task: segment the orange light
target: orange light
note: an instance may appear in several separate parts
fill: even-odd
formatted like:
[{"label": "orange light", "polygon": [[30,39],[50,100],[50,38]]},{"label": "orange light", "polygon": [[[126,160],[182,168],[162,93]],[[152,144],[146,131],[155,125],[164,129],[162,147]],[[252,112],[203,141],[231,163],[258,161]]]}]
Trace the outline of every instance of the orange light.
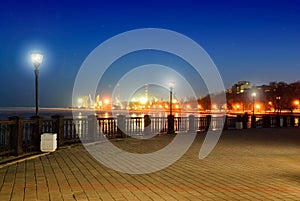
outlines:
[{"label": "orange light", "polygon": [[108,99],[104,99],[104,104],[109,104],[110,102],[111,101],[107,98]]}]

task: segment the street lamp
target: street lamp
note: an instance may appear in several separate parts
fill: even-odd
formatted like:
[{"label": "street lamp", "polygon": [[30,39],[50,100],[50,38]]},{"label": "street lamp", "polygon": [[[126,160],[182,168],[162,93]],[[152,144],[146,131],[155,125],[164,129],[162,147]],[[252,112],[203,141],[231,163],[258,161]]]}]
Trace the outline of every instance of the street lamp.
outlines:
[{"label": "street lamp", "polygon": [[170,91],[170,114],[168,116],[168,129],[167,133],[169,134],[173,134],[175,133],[174,130],[174,116],[172,115],[172,111],[173,95],[173,91],[174,83],[170,82],[172,83],[169,83]]},{"label": "street lamp", "polygon": [[255,112],[255,101],[256,93],[254,92],[250,95],[252,96],[253,104],[253,116]]},{"label": "street lamp", "polygon": [[251,119],[251,128],[255,128],[256,126],[256,118],[254,114],[255,114],[255,101],[256,93],[254,92],[251,94],[253,103],[252,102],[253,108],[252,114],[253,112]]},{"label": "street lamp", "polygon": [[170,117],[172,114],[172,110],[173,96],[173,92],[174,84],[172,81],[170,84],[169,82],[170,92]]},{"label": "street lamp", "polygon": [[281,96],[277,96],[276,98],[277,102],[277,112],[279,115],[280,111],[280,102]]},{"label": "street lamp", "polygon": [[38,106],[39,108],[38,99],[38,79],[39,67],[43,60],[43,54],[36,52],[35,52],[31,54],[31,60],[35,68],[34,73],[35,71],[35,99],[36,109],[35,116],[38,116],[39,115]]}]

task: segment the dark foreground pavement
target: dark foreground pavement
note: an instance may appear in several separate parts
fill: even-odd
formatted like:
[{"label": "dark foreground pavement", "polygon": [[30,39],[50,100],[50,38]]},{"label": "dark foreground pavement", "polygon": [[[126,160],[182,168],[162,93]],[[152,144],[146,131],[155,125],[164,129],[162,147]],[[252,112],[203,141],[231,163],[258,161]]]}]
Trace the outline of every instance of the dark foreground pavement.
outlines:
[{"label": "dark foreground pavement", "polygon": [[[213,152],[203,160],[198,159],[199,150],[204,138],[204,134],[199,134],[191,147],[185,155],[175,163],[167,168],[154,173],[137,175],[124,174],[105,167],[90,156],[83,146],[75,146],[62,149],[50,154],[0,167],[0,201],[13,200],[127,200],[300,200],[300,128],[281,128],[271,129],[254,129],[225,131]],[[115,144],[133,152],[148,152],[162,147],[171,140],[172,136],[166,135],[141,142],[133,139],[115,140]]]}]

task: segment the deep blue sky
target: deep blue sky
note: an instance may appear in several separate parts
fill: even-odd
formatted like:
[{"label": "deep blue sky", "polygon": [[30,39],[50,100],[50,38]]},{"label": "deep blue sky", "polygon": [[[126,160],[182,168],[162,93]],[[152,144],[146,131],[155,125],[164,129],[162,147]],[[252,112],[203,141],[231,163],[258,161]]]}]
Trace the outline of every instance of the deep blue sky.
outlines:
[{"label": "deep blue sky", "polygon": [[45,55],[44,63],[40,66],[40,107],[59,107],[70,106],[73,84],[77,73],[82,63],[89,53],[101,43],[107,39],[117,34],[134,29],[151,27],[169,29],[184,34],[199,43],[209,54],[218,68],[223,79],[226,89],[239,80],[248,80],[256,84],[268,83],[272,81],[281,81],[292,82],[300,80],[300,1],[187,1],[89,1],[48,1],[10,1],[2,2],[0,8],[0,72],[1,76],[0,83],[0,107],[15,106],[34,106],[34,77],[33,68],[28,59],[31,51],[37,50],[42,51]]}]

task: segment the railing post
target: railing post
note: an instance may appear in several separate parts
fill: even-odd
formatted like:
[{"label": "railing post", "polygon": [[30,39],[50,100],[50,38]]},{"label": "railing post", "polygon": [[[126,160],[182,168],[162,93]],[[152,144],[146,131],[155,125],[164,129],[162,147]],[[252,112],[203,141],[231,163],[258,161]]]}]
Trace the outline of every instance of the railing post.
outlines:
[{"label": "railing post", "polygon": [[295,116],[291,116],[290,119],[290,126],[294,127],[295,125]]},{"label": "railing post", "polygon": [[94,140],[96,139],[97,131],[97,116],[95,115],[88,115],[88,135],[87,140],[95,141]]},{"label": "railing post", "polygon": [[242,117],[242,120],[243,124],[242,122],[243,126],[243,129],[247,129],[248,127],[249,116],[247,112],[246,111]]},{"label": "railing post", "polygon": [[34,147],[34,151],[40,151],[40,145],[42,130],[42,122],[43,118],[39,116],[32,116],[31,119],[35,121],[33,125],[34,125],[33,128],[33,139],[31,139],[33,143],[32,143]]},{"label": "railing post", "polygon": [[125,129],[126,118],[125,115],[118,115],[117,118],[117,131],[118,137],[125,137],[126,132]]},{"label": "railing post", "polygon": [[281,127],[280,119],[281,119],[279,115],[277,115],[276,118],[276,123],[277,127]]},{"label": "railing post", "polygon": [[282,119],[283,123],[282,126],[285,127],[287,127],[287,116],[285,115],[282,117],[283,121]]},{"label": "railing post", "polygon": [[270,126],[269,121],[270,123],[270,119],[269,115],[264,115],[263,117],[262,115],[263,127],[264,128],[269,128]]},{"label": "railing post", "polygon": [[256,128],[256,117],[257,116],[253,115],[251,117],[251,128]]},{"label": "railing post", "polygon": [[226,114],[225,117],[223,115],[224,122],[223,126],[223,130],[228,130],[228,117]]},{"label": "railing post", "polygon": [[167,133],[170,134],[174,134],[175,133],[174,128],[174,115],[168,115],[167,119],[168,121],[168,128]]},{"label": "railing post", "polygon": [[23,134],[22,130],[23,126],[22,118],[17,116],[12,116],[14,117],[9,117],[9,120],[14,121],[14,123],[11,127],[10,139],[11,147],[14,151],[13,155],[18,156],[23,154]]},{"label": "railing post", "polygon": [[237,115],[236,120],[236,129],[243,129],[244,128],[243,119],[241,115]]},{"label": "railing post", "polygon": [[63,121],[64,116],[59,115],[56,115],[52,116],[52,117],[54,124],[53,132],[57,134],[57,148],[58,148],[64,145],[63,138],[64,140],[64,119]]},{"label": "railing post", "polygon": [[189,117],[189,132],[195,132],[195,116],[193,115],[189,115],[188,119]]},{"label": "railing post", "polygon": [[144,131],[145,135],[149,135],[151,131],[151,119],[149,115],[144,115]]},{"label": "railing post", "polygon": [[211,115],[207,115],[206,118],[206,127],[205,128],[207,132],[209,129],[212,117]]}]

